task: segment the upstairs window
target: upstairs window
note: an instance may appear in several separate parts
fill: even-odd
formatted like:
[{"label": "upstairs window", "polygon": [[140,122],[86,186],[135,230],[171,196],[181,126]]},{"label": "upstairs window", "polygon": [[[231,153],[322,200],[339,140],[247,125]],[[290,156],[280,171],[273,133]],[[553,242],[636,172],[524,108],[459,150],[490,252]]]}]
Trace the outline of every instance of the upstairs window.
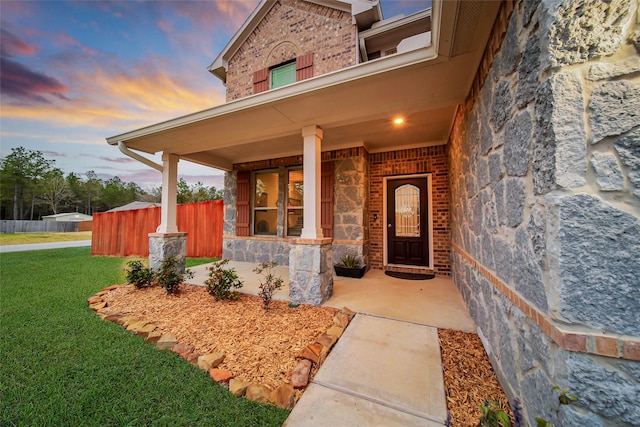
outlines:
[{"label": "upstairs window", "polygon": [[298,57],[291,61],[279,65],[272,68],[266,68],[253,72],[253,93],[255,94],[287,85],[314,77],[313,66],[313,52]]},{"label": "upstairs window", "polygon": [[296,66],[295,62],[290,62],[290,63],[275,67],[270,71],[271,77],[271,89],[280,87],[291,84],[296,82]]}]

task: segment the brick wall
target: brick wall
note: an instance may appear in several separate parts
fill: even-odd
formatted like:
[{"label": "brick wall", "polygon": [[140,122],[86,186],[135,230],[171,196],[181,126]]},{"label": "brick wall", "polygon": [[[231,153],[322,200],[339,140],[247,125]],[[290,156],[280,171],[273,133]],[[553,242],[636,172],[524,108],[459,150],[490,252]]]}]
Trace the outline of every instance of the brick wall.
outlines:
[{"label": "brick wall", "polygon": [[297,0],[279,0],[273,7],[229,62],[227,77],[227,102],[253,94],[253,72],[282,63],[311,52],[314,54],[313,63],[313,75],[317,76],[356,64],[356,28],[352,23],[351,13]]},{"label": "brick wall", "polygon": [[[382,268],[384,251],[383,232],[384,203],[383,196],[383,177],[387,176],[426,173],[432,173],[432,192],[433,234],[431,238],[434,248],[434,272],[439,275],[450,275],[451,267],[450,260],[449,191],[447,149],[445,145],[440,146],[427,147],[380,153],[369,154],[370,174],[370,208],[369,217],[370,225],[369,229],[370,243],[369,254],[372,268]],[[377,214],[377,220],[373,220],[373,214]]]}]

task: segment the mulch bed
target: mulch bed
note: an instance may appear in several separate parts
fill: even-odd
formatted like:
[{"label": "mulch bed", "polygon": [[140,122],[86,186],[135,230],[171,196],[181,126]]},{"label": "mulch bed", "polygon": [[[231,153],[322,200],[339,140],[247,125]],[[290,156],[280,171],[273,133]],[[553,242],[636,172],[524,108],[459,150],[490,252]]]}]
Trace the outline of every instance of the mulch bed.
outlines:
[{"label": "mulch bed", "polygon": [[[182,284],[178,295],[167,295],[165,289],[154,287],[138,290],[131,286],[121,286],[102,296],[108,307],[104,311],[131,315],[154,324],[163,332],[172,334],[182,343],[193,345],[196,352],[202,354],[222,351],[227,354],[221,367],[231,372],[236,378],[274,388],[287,381],[301,351],[331,327],[337,309],[307,305],[290,308],[287,302],[272,300],[269,309],[264,311],[261,298],[241,293],[236,301],[216,301],[203,287]],[[507,399],[496,377],[480,340],[476,334],[450,330],[439,330],[439,335],[447,404],[451,417],[451,426],[476,426],[481,415],[479,407],[485,401],[495,401],[511,415]],[[314,365],[310,380],[317,371],[320,365]],[[302,394],[302,390],[296,390],[296,402]]]},{"label": "mulch bed", "polygon": [[479,408],[485,401],[493,401],[498,402],[500,408],[506,412],[513,419],[508,400],[496,377],[480,339],[477,334],[451,330],[439,330],[444,380],[446,392],[447,406],[451,415],[451,426],[477,426],[482,413]]}]

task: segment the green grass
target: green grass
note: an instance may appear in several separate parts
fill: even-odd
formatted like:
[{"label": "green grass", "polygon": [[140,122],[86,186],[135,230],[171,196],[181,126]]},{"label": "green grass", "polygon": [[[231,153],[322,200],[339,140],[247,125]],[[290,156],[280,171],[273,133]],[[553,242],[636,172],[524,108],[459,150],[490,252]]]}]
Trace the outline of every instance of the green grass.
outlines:
[{"label": "green grass", "polygon": [[47,233],[22,233],[0,234],[0,245],[8,245],[27,244],[72,241],[85,240],[91,240],[92,236],[92,231],[87,231],[85,232],[63,232],[55,233],[51,232]]},{"label": "green grass", "polygon": [[117,325],[103,321],[88,308],[86,299],[104,287],[124,281],[123,272],[127,259],[108,257],[90,257],[90,248],[65,249],[2,254],[0,260],[0,425],[40,426],[79,425],[112,426],[157,425],[265,426],[282,424],[289,412],[270,405],[262,405],[234,397],[205,374],[170,352],[157,350]]}]

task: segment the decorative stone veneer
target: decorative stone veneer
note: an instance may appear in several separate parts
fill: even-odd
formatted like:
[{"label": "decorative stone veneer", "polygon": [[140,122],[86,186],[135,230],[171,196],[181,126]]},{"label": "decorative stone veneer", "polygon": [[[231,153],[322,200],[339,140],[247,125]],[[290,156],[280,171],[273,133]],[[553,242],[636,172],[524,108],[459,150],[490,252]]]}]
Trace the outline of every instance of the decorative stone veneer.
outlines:
[{"label": "decorative stone veneer", "polygon": [[262,237],[245,237],[225,236],[223,240],[223,258],[235,261],[260,263],[264,262],[275,261],[278,265],[285,266],[289,265],[289,254],[290,248],[289,239]]},{"label": "decorative stone veneer", "polygon": [[369,167],[366,150],[362,148],[354,150],[356,156],[334,159],[334,227],[333,258],[336,264],[347,254],[358,256],[362,261],[364,265],[370,266],[368,247],[369,226],[368,221],[369,200],[368,196],[369,188]]},{"label": "decorative stone veneer", "polygon": [[291,243],[289,257],[290,268],[289,273],[290,302],[294,304],[307,304],[320,305],[331,297],[333,289],[333,260],[331,246],[331,239],[312,240],[304,239],[293,239]]},{"label": "decorative stone veneer", "polygon": [[226,84],[227,102],[253,94],[253,72],[282,63],[308,53],[314,53],[313,64],[313,75],[317,76],[356,64],[357,53],[356,48],[356,27],[352,22],[351,13],[299,0],[278,0],[238,51],[229,61]]},{"label": "decorative stone veneer", "polygon": [[[369,154],[370,172],[370,209],[369,213],[370,229],[370,251],[371,266],[378,269],[383,268],[383,260],[385,248],[383,237],[384,217],[383,178],[389,176],[431,173],[432,189],[433,234],[431,237],[434,250],[434,260],[433,271],[438,275],[449,276],[451,271],[450,252],[450,239],[449,208],[450,204],[447,149],[445,145],[417,148],[380,153]],[[372,219],[377,214],[377,220]]]},{"label": "decorative stone veneer", "polygon": [[[503,3],[503,15],[513,5],[515,9],[505,28],[495,27],[482,63],[492,63],[486,74],[478,73],[471,95],[455,121],[450,142],[450,168],[452,203],[453,278],[487,343],[489,356],[508,396],[522,400],[526,421],[533,426],[538,415],[549,419],[557,425],[640,425],[640,278],[640,195],[637,187],[640,175],[640,98],[637,2],[622,0],[603,2],[596,0],[563,1],[535,0]],[[558,403],[551,389],[556,384],[578,396],[578,403],[563,407],[558,414],[548,411]]]},{"label": "decorative stone veneer", "polygon": [[187,245],[187,233],[149,233],[149,265],[151,269],[158,269],[161,267],[163,260],[171,256],[175,257],[178,262],[178,272],[185,272]]}]

